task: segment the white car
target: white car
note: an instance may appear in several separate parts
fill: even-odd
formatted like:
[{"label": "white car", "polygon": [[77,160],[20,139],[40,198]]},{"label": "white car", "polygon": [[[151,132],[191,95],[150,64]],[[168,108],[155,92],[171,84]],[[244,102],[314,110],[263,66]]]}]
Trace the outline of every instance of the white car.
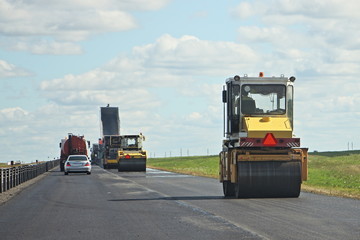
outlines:
[{"label": "white car", "polygon": [[92,174],[91,173],[91,162],[87,156],[85,155],[69,155],[64,165],[64,174],[67,175],[71,172]]}]

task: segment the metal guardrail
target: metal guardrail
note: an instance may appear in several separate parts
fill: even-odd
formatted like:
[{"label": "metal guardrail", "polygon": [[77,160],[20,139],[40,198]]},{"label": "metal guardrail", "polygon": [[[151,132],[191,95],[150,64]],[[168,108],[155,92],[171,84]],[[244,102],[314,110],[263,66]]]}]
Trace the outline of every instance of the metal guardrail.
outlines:
[{"label": "metal guardrail", "polygon": [[40,163],[21,166],[16,167],[4,168],[0,168],[0,193],[4,192],[12,188],[17,186],[22,183],[32,179],[42,174],[59,165],[59,160],[55,160],[51,161]]}]

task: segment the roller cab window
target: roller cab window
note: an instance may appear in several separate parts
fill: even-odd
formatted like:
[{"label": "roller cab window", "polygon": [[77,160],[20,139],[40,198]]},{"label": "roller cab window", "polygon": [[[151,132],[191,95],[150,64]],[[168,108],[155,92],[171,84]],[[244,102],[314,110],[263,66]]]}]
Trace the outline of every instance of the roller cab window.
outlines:
[{"label": "roller cab window", "polygon": [[257,85],[247,84],[241,86],[241,113],[245,115],[284,115],[286,112],[286,85]]},{"label": "roller cab window", "polygon": [[141,142],[139,138],[139,136],[126,136],[124,137],[123,137],[121,145],[123,149],[132,150],[140,149],[142,146],[141,147]]}]

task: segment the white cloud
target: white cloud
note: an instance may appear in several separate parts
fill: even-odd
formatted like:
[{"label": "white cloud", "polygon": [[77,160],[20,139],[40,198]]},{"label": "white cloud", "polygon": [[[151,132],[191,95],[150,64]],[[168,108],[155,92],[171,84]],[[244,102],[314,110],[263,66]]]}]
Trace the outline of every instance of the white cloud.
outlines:
[{"label": "white cloud", "polygon": [[138,24],[129,11],[148,11],[160,9],[167,4],[168,0],[156,0],[152,1],[136,0],[132,1],[120,0],[90,1],[78,0],[72,1],[68,0],[62,1],[58,0],[52,1],[37,0],[27,1],[14,1],[0,0],[0,33],[10,39],[10,42],[19,42],[18,38],[24,38],[37,39],[50,38],[55,39],[55,42],[50,42],[33,43],[33,47],[26,43],[21,43],[25,46],[19,46],[21,42],[14,46],[10,44],[10,49],[26,50],[36,54],[73,54],[77,54],[81,53],[80,47],[72,43],[85,40],[91,36],[108,32],[113,32],[124,31],[136,28]]},{"label": "white cloud", "polygon": [[5,122],[15,122],[25,120],[29,120],[28,115],[29,117],[29,112],[19,107],[14,107],[16,108],[11,108],[1,109],[0,112],[0,121],[4,123]]},{"label": "white cloud", "polygon": [[[58,98],[66,91],[68,96],[72,96],[70,92],[74,91],[73,98],[61,101],[75,104],[77,99],[88,99],[95,98],[98,93],[103,97],[98,89],[106,90],[107,96],[113,96],[118,99],[125,95],[129,90],[134,91],[142,89],[143,93],[138,95],[147,96],[144,92],[149,92],[144,88],[169,87],[178,87],[178,92],[187,91],[197,84],[195,80],[197,76],[204,77],[224,76],[230,73],[236,73],[239,67],[247,68],[258,60],[253,50],[243,45],[229,42],[216,42],[201,40],[192,36],[184,36],[179,38],[175,38],[169,35],[163,35],[154,43],[143,46],[134,47],[131,55],[127,56],[120,56],[112,60],[101,68],[79,75],[68,75],[62,78],[42,82],[40,86],[41,90],[51,98]],[[62,92],[58,96],[55,92]]]},{"label": "white cloud", "polygon": [[[258,46],[264,53],[262,54],[266,62],[270,62],[281,63],[280,58],[285,61],[291,61],[296,64],[290,70],[301,73],[309,72],[334,76],[339,74],[346,75],[354,75],[357,71],[359,59],[360,32],[357,30],[360,24],[360,18],[357,13],[360,9],[360,4],[356,1],[324,1],[320,0],[314,1],[297,1],[275,0],[270,3],[262,0],[247,2],[241,2],[233,13],[242,19],[247,18],[256,17],[261,24],[253,25],[249,24],[238,28],[240,42],[245,43],[250,46]],[[249,14],[244,17],[243,11]],[[248,9],[252,11],[245,11]]]},{"label": "white cloud", "polygon": [[19,67],[0,59],[0,79],[2,78],[19,77],[23,77],[33,75],[30,72],[20,67]]},{"label": "white cloud", "polygon": [[136,27],[134,19],[127,13],[117,10],[111,10],[103,11],[99,10],[85,9],[82,11],[63,11],[60,9],[31,9],[30,7],[23,10],[26,12],[23,16],[16,19],[9,17],[3,16],[0,23],[0,27],[2,35],[11,36],[17,35],[20,36],[27,36],[31,37],[35,35],[40,36],[49,36],[62,41],[80,41],[85,39],[92,35],[107,32],[122,31],[131,29]]},{"label": "white cloud", "polygon": [[53,42],[47,41],[42,40],[38,42],[24,41],[14,42],[7,44],[10,49],[18,51],[25,51],[29,52],[33,54],[41,55],[45,54],[56,55],[75,55],[82,54],[83,52],[82,48],[78,45],[70,42],[61,42],[51,41]]},{"label": "white cloud", "polygon": [[[70,75],[60,78],[42,82],[39,87],[44,96],[60,106],[103,106],[109,103],[113,106],[119,106],[123,114],[122,117],[129,123],[139,123],[145,129],[154,129],[173,118],[177,125],[183,127],[187,124],[199,125],[212,127],[222,113],[219,109],[221,105],[220,92],[226,76],[237,74],[239,66],[249,66],[257,60],[253,50],[242,45],[228,42],[220,42],[204,41],[192,36],[186,36],[175,38],[169,35],[164,35],[151,44],[135,47],[130,55],[126,56],[122,55],[110,61],[102,67],[80,75]],[[198,105],[203,113],[193,111]],[[149,121],[149,116],[153,117],[157,121]],[[202,107],[203,102],[207,102],[207,106]],[[154,116],[160,111],[160,115]],[[187,102],[190,106],[186,107]],[[188,96],[192,96],[193,100]]]},{"label": "white cloud", "polygon": [[149,68],[154,69],[168,69],[175,75],[181,74],[210,75],[221,75],[226,72],[233,71],[236,69],[249,66],[258,59],[256,55],[252,49],[245,45],[232,43],[233,42],[220,42],[201,40],[193,36],[184,36],[178,39],[175,38],[169,35],[163,35],[153,44],[134,48],[134,55],[144,60],[144,65]]},{"label": "white cloud", "polygon": [[253,7],[249,2],[245,2],[243,1],[233,9],[231,11],[232,15],[239,18],[244,19],[245,19],[254,15],[256,11]]},{"label": "white cloud", "polygon": [[78,36],[101,32],[112,31],[121,31],[133,28],[136,26],[133,18],[125,11],[134,10],[156,10],[164,6],[168,2],[164,0],[152,1],[150,2],[141,0],[129,1],[49,1],[20,1],[13,2],[1,0],[2,4],[0,10],[2,23],[1,27],[3,34],[14,34],[25,35],[29,34],[48,35],[60,35],[65,32],[69,33],[73,32]]},{"label": "white cloud", "polygon": [[[125,133],[143,132],[148,138],[147,146],[154,150],[159,145],[164,144],[161,139],[169,135],[178,137],[173,140],[165,140],[170,148],[177,149],[181,147],[191,149],[192,154],[200,154],[195,152],[205,141],[210,148],[213,139],[221,137],[222,127],[221,89],[226,77],[236,74],[241,66],[253,68],[254,63],[258,60],[253,50],[243,45],[229,42],[218,42],[202,40],[193,36],[185,36],[177,38],[164,34],[153,43],[135,47],[129,56],[121,55],[101,67],[80,75],[68,75],[61,78],[41,82],[40,89],[44,96],[56,104],[59,108],[78,107],[85,107],[94,112],[98,112],[98,108],[107,104],[120,107],[121,131]],[[220,149],[221,145],[217,141],[215,149]],[[100,122],[98,118],[91,122]],[[69,118],[70,122],[76,121]],[[180,147],[178,141],[182,141]],[[204,153],[207,149],[201,149]],[[212,129],[210,134],[208,128]]]},{"label": "white cloud", "polygon": [[[50,104],[38,108],[37,110],[29,111],[19,107],[0,109],[0,126],[1,124],[0,136],[3,140],[1,149],[6,149],[0,158],[0,162],[13,160],[34,161],[35,159],[44,160],[44,156],[48,156],[52,159],[59,156],[59,145],[60,139],[65,137],[70,132],[77,134],[82,134],[87,133],[89,138],[94,137],[100,133],[99,128],[97,112],[90,108],[73,107]],[[21,151],[18,150],[21,145]]]},{"label": "white cloud", "polygon": [[275,0],[271,1],[261,0],[257,0],[253,1],[245,1],[240,3],[232,12],[233,15],[242,18],[246,18],[254,16],[277,16],[282,17],[286,20],[298,16],[307,16],[320,19],[329,18],[339,18],[346,17],[359,18],[358,11],[360,7],[357,0],[350,0],[345,2],[340,0],[317,0],[313,1],[295,0],[291,1],[287,0]]}]

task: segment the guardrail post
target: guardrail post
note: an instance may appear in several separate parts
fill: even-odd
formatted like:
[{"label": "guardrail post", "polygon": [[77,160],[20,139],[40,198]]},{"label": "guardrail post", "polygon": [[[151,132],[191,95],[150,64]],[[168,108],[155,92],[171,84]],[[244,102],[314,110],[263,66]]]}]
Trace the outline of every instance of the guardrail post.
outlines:
[{"label": "guardrail post", "polygon": [[12,187],[15,187],[16,185],[16,167],[13,167],[12,170]]},{"label": "guardrail post", "polygon": [[10,186],[10,182],[9,184],[10,180],[10,169],[7,169],[6,172],[6,190],[8,190]]},{"label": "guardrail post", "polygon": [[12,187],[12,168],[9,168],[8,173],[8,189],[7,190],[11,189]]},{"label": "guardrail post", "polygon": [[19,182],[20,184],[23,183],[23,172],[24,168],[22,165],[19,169]]},{"label": "guardrail post", "polygon": [[3,188],[4,192],[8,189],[6,188],[7,186],[7,169],[4,169],[3,174],[3,182],[4,180],[3,184]]},{"label": "guardrail post", "polygon": [[0,169],[0,193],[4,192],[3,191],[3,169]]},{"label": "guardrail post", "polygon": [[19,169],[17,166],[14,170],[15,174],[15,186],[18,186],[19,182]]}]

